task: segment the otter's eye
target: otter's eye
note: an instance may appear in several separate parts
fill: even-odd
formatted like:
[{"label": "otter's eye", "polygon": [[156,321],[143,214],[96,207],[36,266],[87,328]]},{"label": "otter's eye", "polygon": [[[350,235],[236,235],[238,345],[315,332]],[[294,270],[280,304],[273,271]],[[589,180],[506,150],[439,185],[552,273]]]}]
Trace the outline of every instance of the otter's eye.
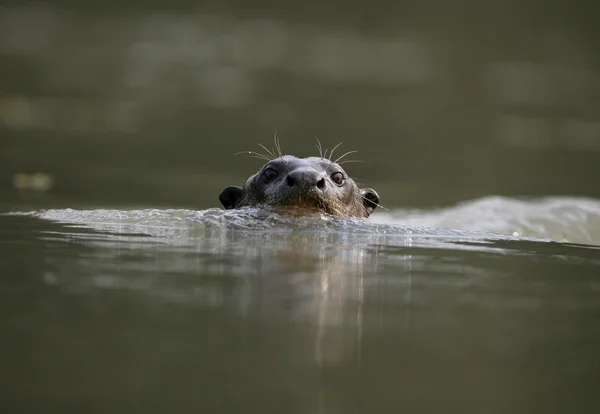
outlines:
[{"label": "otter's eye", "polygon": [[279,174],[277,171],[272,168],[267,168],[264,172],[263,174],[266,182],[270,182],[277,178]]},{"label": "otter's eye", "polygon": [[337,172],[331,175],[331,177],[332,181],[336,184],[340,186],[344,183],[344,176],[341,172]]}]

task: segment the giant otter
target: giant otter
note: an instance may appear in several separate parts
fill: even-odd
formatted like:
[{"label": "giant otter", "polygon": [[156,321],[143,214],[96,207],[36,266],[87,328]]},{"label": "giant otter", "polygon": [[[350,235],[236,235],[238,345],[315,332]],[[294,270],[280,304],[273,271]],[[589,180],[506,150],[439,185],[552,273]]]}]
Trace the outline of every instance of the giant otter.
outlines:
[{"label": "giant otter", "polygon": [[220,201],[226,209],[234,209],[249,206],[266,206],[271,208],[299,213],[314,212],[324,212],[335,216],[346,217],[368,217],[379,204],[379,196],[372,188],[359,189],[357,185],[337,163],[322,157],[299,158],[289,155],[284,155],[270,160],[255,174],[248,178],[243,188],[235,186],[226,187],[219,196]]}]

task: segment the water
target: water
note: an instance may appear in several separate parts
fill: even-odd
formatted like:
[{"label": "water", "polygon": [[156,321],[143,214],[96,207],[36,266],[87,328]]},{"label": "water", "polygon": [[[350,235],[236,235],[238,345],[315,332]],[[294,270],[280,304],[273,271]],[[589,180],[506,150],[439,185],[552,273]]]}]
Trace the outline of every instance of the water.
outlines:
[{"label": "water", "polygon": [[[1,373],[0,409],[4,412],[227,412],[317,413],[432,412],[496,413],[597,412],[600,407],[596,394],[600,371],[600,249],[597,237],[598,201],[566,199],[520,200],[487,197],[444,210],[383,212],[369,220],[333,220],[325,216],[297,219],[253,212],[173,210],[49,210],[0,216]],[[449,229],[425,227],[433,223],[448,223],[449,217],[464,225]],[[528,233],[529,239],[509,235],[517,231]],[[485,233],[502,227],[504,235]],[[553,233],[569,242],[556,242]]]},{"label": "water", "polygon": [[[0,212],[0,231],[0,413],[166,413],[383,413],[600,413],[597,386],[600,381],[600,193],[599,28],[595,3],[546,2],[542,14],[537,3],[524,1],[457,2],[450,8],[406,1],[363,3],[291,2],[143,2],[98,3],[53,0],[0,5],[0,183]],[[296,220],[255,212],[218,211],[218,193],[227,185],[241,185],[263,162],[232,154],[271,146],[277,130],[285,154],[315,156],[315,135],[329,149],[344,141],[338,152],[359,150],[345,170],[362,186],[376,189],[384,207],[367,220],[333,220],[320,216]]]}]

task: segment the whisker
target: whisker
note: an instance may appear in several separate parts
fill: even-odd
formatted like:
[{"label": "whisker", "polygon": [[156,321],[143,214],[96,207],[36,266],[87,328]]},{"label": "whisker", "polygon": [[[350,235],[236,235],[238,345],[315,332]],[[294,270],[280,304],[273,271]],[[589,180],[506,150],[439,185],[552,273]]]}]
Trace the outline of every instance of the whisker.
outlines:
[{"label": "whisker", "polygon": [[278,157],[273,153],[273,152],[263,145],[259,143],[258,145],[266,151],[271,157],[270,161]]},{"label": "whisker", "polygon": [[341,145],[344,143],[342,142],[341,142],[336,145],[335,145],[331,151],[329,157],[330,162],[333,155],[334,151]]},{"label": "whisker", "polygon": [[339,157],[333,162],[336,163],[337,163],[346,156],[353,153],[357,153],[359,151],[353,150],[355,151],[349,151],[345,153]]},{"label": "whisker", "polygon": [[255,158],[267,161],[267,162],[271,161],[271,159],[267,157],[254,155],[248,155],[248,157],[253,158]]},{"label": "whisker", "polygon": [[368,199],[362,195],[359,194],[359,195],[362,199],[366,200],[375,205],[375,206],[384,210],[388,210],[389,212],[389,209],[378,203],[373,202],[372,200]]},{"label": "whisker", "polygon": [[361,163],[365,161],[360,160],[356,160],[348,159],[350,160],[345,160],[340,162],[336,162],[341,165],[341,164],[350,163]]},{"label": "whisker", "polygon": [[252,151],[242,151],[234,154],[234,155],[238,156],[236,155],[246,154],[248,157],[261,159],[266,161],[270,161],[273,160],[266,155],[261,153],[259,153]]},{"label": "whisker", "polygon": [[323,153],[321,144],[320,140],[316,137],[315,138],[318,144],[315,144],[315,147],[318,149],[320,158],[323,158]]},{"label": "whisker", "polygon": [[323,158],[328,159],[329,159],[327,156],[329,149],[325,149],[324,153]]},{"label": "whisker", "polygon": [[274,136],[274,142],[277,153],[280,158],[282,155],[282,154],[279,137],[277,131],[275,131]]}]

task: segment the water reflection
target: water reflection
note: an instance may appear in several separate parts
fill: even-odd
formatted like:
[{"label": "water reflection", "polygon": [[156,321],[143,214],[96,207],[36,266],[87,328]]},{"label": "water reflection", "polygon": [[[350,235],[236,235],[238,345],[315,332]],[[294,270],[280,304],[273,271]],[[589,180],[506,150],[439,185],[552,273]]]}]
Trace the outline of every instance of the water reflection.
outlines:
[{"label": "water reflection", "polygon": [[[596,349],[600,345],[598,283],[600,252],[597,248],[508,238],[484,239],[463,233],[431,234],[422,231],[384,232],[392,227],[373,225],[370,232],[329,227],[278,227],[256,230],[206,225],[214,220],[173,223],[173,228],[164,225],[167,215],[176,222],[187,214],[161,214],[120,211],[121,223],[104,213],[105,222],[59,224],[28,216],[0,216],[3,272],[0,281],[4,310],[0,314],[3,329],[4,373],[11,376],[3,391],[4,408],[23,407],[57,412],[82,407],[162,412],[176,405],[199,411],[239,412],[251,405],[267,412],[361,412],[407,410],[457,410],[476,413],[492,404],[501,412],[551,412],[553,406],[579,401],[584,410],[596,404],[594,384],[600,364]],[[153,215],[154,225],[141,223]],[[126,223],[134,215],[138,222]]]}]

